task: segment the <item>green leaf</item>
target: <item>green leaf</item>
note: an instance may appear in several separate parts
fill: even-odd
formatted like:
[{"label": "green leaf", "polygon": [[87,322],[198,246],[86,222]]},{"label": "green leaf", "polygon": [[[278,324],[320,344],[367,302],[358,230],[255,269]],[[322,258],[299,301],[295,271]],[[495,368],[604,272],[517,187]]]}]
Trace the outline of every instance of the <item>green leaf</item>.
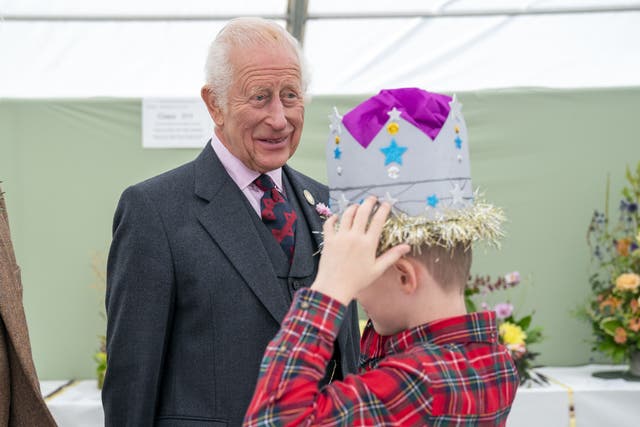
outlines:
[{"label": "green leaf", "polygon": [[603,319],[602,319],[600,323],[600,328],[604,331],[609,335],[611,336],[615,336],[615,332],[616,328],[621,327],[622,327],[622,323],[617,319],[613,317],[608,317]]},{"label": "green leaf", "polygon": [[529,315],[524,317],[518,322],[517,323],[522,329],[526,331],[529,327],[531,323],[532,317],[533,316]]},{"label": "green leaf", "polygon": [[534,328],[533,328],[529,331],[527,331],[527,344],[533,344],[538,342],[541,341],[542,337],[542,328],[540,327],[536,327]]},{"label": "green leaf", "polygon": [[465,302],[467,310],[469,313],[477,312],[477,307],[473,301],[469,298],[465,298]]},{"label": "green leaf", "polygon": [[606,335],[603,340],[596,345],[596,349],[601,352],[607,355],[616,363],[620,363],[624,361],[627,355],[627,346],[615,343],[612,337]]},{"label": "green leaf", "polygon": [[612,358],[615,363],[620,363],[624,361],[626,357],[626,348],[619,346],[615,348],[613,353]]}]

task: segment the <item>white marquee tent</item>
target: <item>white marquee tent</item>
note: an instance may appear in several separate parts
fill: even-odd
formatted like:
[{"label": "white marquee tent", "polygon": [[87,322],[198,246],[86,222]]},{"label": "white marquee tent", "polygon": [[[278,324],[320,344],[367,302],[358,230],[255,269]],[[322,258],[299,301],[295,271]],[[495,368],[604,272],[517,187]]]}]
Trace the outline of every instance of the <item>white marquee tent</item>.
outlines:
[{"label": "white marquee tent", "polygon": [[197,96],[202,82],[202,69],[208,44],[230,16],[257,15],[276,19],[302,37],[313,76],[311,90],[313,94],[373,93],[382,87],[417,86],[443,91],[514,87],[584,88],[640,85],[640,1],[596,0],[484,0],[414,0],[396,1],[374,0],[288,0],[222,1],[200,0],[112,0],[108,2],[77,0],[0,0],[0,97],[31,98],[106,96],[112,97]]}]

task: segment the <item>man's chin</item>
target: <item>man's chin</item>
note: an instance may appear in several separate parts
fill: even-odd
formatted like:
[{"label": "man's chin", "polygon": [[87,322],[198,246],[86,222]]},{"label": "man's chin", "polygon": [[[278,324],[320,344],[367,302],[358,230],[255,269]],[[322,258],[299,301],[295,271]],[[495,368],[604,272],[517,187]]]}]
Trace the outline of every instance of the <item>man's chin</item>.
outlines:
[{"label": "man's chin", "polygon": [[256,162],[257,170],[262,173],[277,169],[283,166],[291,157],[294,153],[289,146],[283,146],[278,150],[274,150],[262,151],[259,157]]}]

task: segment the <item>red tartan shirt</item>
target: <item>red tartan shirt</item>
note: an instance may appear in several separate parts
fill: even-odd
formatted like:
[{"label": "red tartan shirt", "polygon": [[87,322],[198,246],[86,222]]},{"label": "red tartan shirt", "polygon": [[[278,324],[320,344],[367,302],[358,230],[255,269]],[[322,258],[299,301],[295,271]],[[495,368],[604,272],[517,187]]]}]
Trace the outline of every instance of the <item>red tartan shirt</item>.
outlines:
[{"label": "red tartan shirt", "polygon": [[378,336],[368,323],[362,341],[364,366],[362,372],[319,388],[318,383],[323,377],[333,351],[333,345],[346,312],[346,307],[339,302],[321,293],[307,289],[299,290],[279,332],[267,347],[260,369],[258,384],[244,421],[244,426],[479,426],[504,426],[519,383],[516,369],[507,349],[499,344],[494,312],[481,312],[434,321],[389,337]]}]

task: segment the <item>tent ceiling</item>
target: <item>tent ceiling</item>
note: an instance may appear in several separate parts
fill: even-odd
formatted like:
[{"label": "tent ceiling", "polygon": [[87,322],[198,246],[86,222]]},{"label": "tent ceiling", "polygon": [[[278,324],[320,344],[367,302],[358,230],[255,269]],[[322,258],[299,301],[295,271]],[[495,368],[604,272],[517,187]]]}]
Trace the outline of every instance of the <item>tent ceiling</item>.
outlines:
[{"label": "tent ceiling", "polygon": [[0,96],[10,97],[161,96],[197,96],[202,80],[202,67],[209,42],[230,17],[245,15],[258,15],[276,19],[304,41],[304,47],[313,75],[311,92],[317,94],[372,93],[382,87],[417,86],[446,91],[520,86],[585,87],[640,85],[640,1],[574,0],[538,1],[407,0],[393,3],[392,11],[387,0],[253,0],[228,2],[204,0],[184,0],[177,4],[174,0],[89,2],[85,0],[5,0],[0,6]]}]

